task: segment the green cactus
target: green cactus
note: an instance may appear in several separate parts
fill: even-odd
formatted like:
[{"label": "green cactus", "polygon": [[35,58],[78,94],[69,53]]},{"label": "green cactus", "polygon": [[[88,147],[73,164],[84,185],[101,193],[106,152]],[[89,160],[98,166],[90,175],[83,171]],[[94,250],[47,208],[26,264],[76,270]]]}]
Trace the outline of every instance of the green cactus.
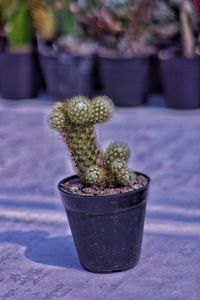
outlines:
[{"label": "green cactus", "polygon": [[87,183],[91,185],[97,185],[95,186],[101,185],[105,185],[106,183],[106,177],[104,169],[97,166],[91,166],[86,170],[85,177]]},{"label": "green cactus", "polygon": [[133,182],[135,178],[135,174],[133,170],[126,168],[122,168],[119,173],[118,171],[116,174],[116,182],[124,186],[128,186]]},{"label": "green cactus", "polygon": [[76,37],[78,33],[79,27],[76,15],[72,10],[76,11],[76,5],[74,1],[72,0],[48,0],[49,4],[50,4],[54,11],[56,21],[57,33],[58,37],[59,37],[65,36]]},{"label": "green cactus", "polygon": [[92,186],[108,187],[112,184],[126,186],[128,186],[132,184],[134,180],[134,171],[127,168],[127,162],[130,155],[130,151],[127,145],[122,143],[114,143],[110,145],[104,155],[97,143],[94,130],[94,124],[96,124],[104,122],[111,118],[114,108],[112,101],[108,97],[102,96],[97,97],[92,100],[82,96],[77,96],[63,103],[57,103],[54,107],[49,119],[49,123],[50,127],[59,131],[68,147],[80,178],[84,184]]},{"label": "green cactus", "polygon": [[10,1],[8,4],[7,8],[8,10],[10,4],[10,13],[7,11],[5,11],[5,17],[8,19],[5,22],[6,33],[9,46],[12,49],[16,49],[25,47],[33,45],[32,44],[34,35],[33,34],[33,27],[30,13],[27,7],[26,2],[25,0],[18,0],[16,5]]},{"label": "green cactus", "polygon": [[94,98],[91,103],[92,113],[92,120],[93,124],[100,123],[102,123],[110,119],[112,116],[114,108],[112,101],[107,97],[106,96],[102,97],[100,96]]},{"label": "green cactus", "polygon": [[106,151],[105,156],[105,158],[106,164],[111,165],[116,159],[120,159],[125,162],[127,162],[129,158],[130,154],[130,151],[128,145],[121,143],[115,142],[111,144]]},{"label": "green cactus", "polygon": [[71,122],[76,125],[83,125],[88,123],[89,121],[90,123],[91,114],[92,112],[90,103],[87,98],[80,96],[76,96],[78,97],[74,97],[72,101],[69,102],[68,109],[68,115]]}]

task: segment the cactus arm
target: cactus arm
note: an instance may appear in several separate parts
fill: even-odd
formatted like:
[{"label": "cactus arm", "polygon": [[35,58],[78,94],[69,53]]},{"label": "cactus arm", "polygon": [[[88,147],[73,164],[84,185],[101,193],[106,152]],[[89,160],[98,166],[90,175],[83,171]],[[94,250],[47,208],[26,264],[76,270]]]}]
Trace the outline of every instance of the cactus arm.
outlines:
[{"label": "cactus arm", "polygon": [[117,143],[115,142],[110,145],[107,150],[105,154],[105,158],[106,164],[109,168],[111,172],[114,183],[117,184],[124,186],[128,186],[132,184],[134,180],[135,176],[135,175],[134,171],[130,169],[126,166],[130,155],[130,151],[127,145],[122,143]]},{"label": "cactus arm", "polygon": [[[70,151],[72,159],[74,162],[79,175],[82,180],[88,184],[87,179],[85,176],[85,172],[92,166],[101,167],[103,164],[102,154],[100,149],[97,144],[94,132],[94,127],[89,123],[85,122],[86,118],[87,120],[88,111],[83,109],[88,106],[81,105],[87,103],[86,98],[78,96],[73,99],[66,104],[57,104],[54,108],[49,120],[50,126],[54,129],[58,130],[61,134]],[[75,119],[81,112],[81,118]],[[88,105],[91,103],[88,99]],[[81,119],[83,120],[83,124],[81,124]]]},{"label": "cactus arm", "polygon": [[126,144],[119,142],[115,142],[111,144],[110,145],[107,149],[104,155],[104,159],[106,164],[109,166],[117,159],[119,159],[124,162],[127,162],[129,158],[130,154],[130,150],[127,144]]},{"label": "cactus arm", "polygon": [[92,123],[95,124],[99,123],[103,123],[111,118],[114,110],[114,107],[112,101],[106,96],[98,96],[93,99],[91,103],[92,113]]}]

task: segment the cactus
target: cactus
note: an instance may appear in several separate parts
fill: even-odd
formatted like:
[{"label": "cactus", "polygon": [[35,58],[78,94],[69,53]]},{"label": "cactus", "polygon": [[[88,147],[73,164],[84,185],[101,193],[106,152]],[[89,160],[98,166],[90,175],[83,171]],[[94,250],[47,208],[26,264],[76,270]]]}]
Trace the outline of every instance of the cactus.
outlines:
[{"label": "cactus", "polygon": [[50,127],[57,130],[61,135],[71,153],[71,156],[75,164],[79,176],[82,182],[86,185],[105,187],[112,185],[130,186],[133,182],[135,177],[134,171],[128,168],[127,164],[130,154],[128,146],[122,143],[113,143],[109,146],[104,154],[103,152],[97,143],[94,130],[94,124],[103,123],[111,118],[114,108],[112,101],[107,97],[100,96],[91,100],[82,96],[77,96],[63,103],[57,103],[54,107],[49,119],[49,123]]}]

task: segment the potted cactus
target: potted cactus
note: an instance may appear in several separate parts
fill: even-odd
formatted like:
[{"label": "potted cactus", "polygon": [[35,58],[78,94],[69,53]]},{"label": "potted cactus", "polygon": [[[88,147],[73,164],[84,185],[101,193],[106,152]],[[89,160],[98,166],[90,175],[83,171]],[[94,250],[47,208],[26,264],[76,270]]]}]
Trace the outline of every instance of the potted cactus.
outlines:
[{"label": "potted cactus", "polygon": [[1,55],[2,59],[1,64],[1,93],[4,98],[13,99],[31,98],[36,95],[38,88],[38,78],[36,60],[35,54],[33,49],[34,35],[30,13],[25,0],[20,0],[16,1],[10,0],[0,0],[0,22],[3,26],[1,31],[3,40]]},{"label": "potted cactus", "polygon": [[46,82],[47,90],[50,96],[54,99],[62,99],[69,98],[76,95],[78,92],[86,96],[90,96],[92,92],[92,77],[94,56],[93,56],[94,48],[87,43],[81,41],[81,35],[78,21],[76,16],[77,6],[72,0],[29,0],[29,5],[38,35],[38,43],[40,62],[44,78]]},{"label": "potted cactus", "polygon": [[[169,107],[190,109],[200,107],[200,68],[198,44],[199,25],[198,6],[193,5],[195,1],[185,0],[179,2],[172,0],[172,5],[174,2],[174,7],[178,13],[177,14],[178,28],[179,38],[177,41],[180,46],[165,50],[160,52],[160,65],[162,85],[166,102]],[[199,5],[198,1],[195,2]]]},{"label": "potted cactus", "polygon": [[81,264],[88,271],[104,273],[125,270],[134,266],[138,261],[141,249],[146,202],[147,194],[150,180],[148,176],[134,171],[127,166],[127,162],[130,155],[130,150],[126,144],[115,142],[110,145],[104,153],[97,143],[94,130],[94,125],[105,122],[112,117],[114,105],[108,97],[99,96],[91,100],[81,96],[77,96],[69,100],[55,105],[49,119],[50,127],[58,131],[67,145],[76,168],[77,175],[65,178],[59,182],[58,187],[67,215]]},{"label": "potted cactus", "polygon": [[127,0],[109,1],[104,0],[95,8],[87,9],[83,22],[88,33],[98,40],[100,45],[98,53],[98,62],[99,76],[102,87],[104,93],[111,97],[116,105],[123,106],[133,106],[143,104],[146,100],[148,89],[149,57],[153,50],[148,44],[147,39],[149,32],[149,22],[154,5],[154,1],[136,1],[132,2]]}]

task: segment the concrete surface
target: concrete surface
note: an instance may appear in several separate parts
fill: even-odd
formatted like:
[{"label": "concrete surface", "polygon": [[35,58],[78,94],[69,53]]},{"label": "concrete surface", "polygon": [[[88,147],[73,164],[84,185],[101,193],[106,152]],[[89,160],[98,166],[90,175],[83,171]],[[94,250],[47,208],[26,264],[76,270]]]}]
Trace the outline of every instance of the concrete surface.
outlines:
[{"label": "concrete surface", "polygon": [[63,177],[73,173],[64,145],[56,133],[47,128],[47,117],[52,104],[47,101],[18,101],[14,102],[0,100],[0,270],[0,300],[28,300],[32,299],[41,300],[45,299],[90,300],[200,300],[200,174],[200,110],[186,111],[172,110],[161,107],[152,107],[118,109],[112,121],[98,128],[98,134],[104,148],[113,140],[128,141],[132,148],[132,155],[130,163],[134,168],[148,174],[153,178],[148,204],[141,260],[137,267],[128,271],[106,275],[88,273],[82,269],[79,263],[64,211],[56,187],[57,181]]}]

